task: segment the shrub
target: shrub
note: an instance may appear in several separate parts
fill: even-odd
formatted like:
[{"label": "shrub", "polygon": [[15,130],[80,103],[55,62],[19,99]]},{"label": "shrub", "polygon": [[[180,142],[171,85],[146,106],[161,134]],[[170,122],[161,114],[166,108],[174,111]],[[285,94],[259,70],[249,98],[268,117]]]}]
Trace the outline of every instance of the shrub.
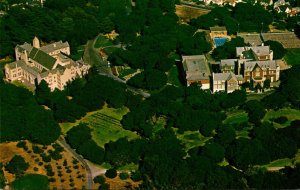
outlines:
[{"label": "shrub", "polygon": [[35,145],[33,145],[32,148],[33,152],[37,154],[41,154],[43,151],[41,148]]},{"label": "shrub", "polygon": [[38,171],[38,168],[36,167],[33,168],[34,171]]},{"label": "shrub", "polygon": [[138,171],[134,172],[131,174],[131,179],[136,182],[141,180],[142,178],[141,173]]},{"label": "shrub", "polygon": [[18,142],[16,146],[20,148],[23,148],[26,152],[28,149],[28,148],[25,141],[21,141],[19,142]]},{"label": "shrub", "polygon": [[56,151],[61,152],[65,149],[59,145],[60,144],[55,143],[54,142],[53,147],[55,150]]},{"label": "shrub", "polygon": [[110,188],[109,184],[105,183],[103,184],[98,188],[101,190],[109,190],[109,186]]},{"label": "shrub", "polygon": [[67,166],[67,160],[64,160],[63,165],[63,166]]},{"label": "shrub", "polygon": [[129,178],[129,174],[125,172],[123,172],[119,174],[120,179],[125,180]]},{"label": "shrub", "polygon": [[42,160],[45,162],[50,162],[51,161],[51,157],[49,156],[42,156]]},{"label": "shrub", "polygon": [[50,179],[49,177],[49,182],[55,182],[56,180],[56,179],[51,177]]},{"label": "shrub", "polygon": [[78,162],[79,164],[78,160],[74,159],[73,160],[72,162],[75,166]]},{"label": "shrub", "polygon": [[23,174],[24,171],[28,169],[29,165],[22,156],[16,155],[15,155],[5,167],[6,170],[13,174],[16,174],[18,176],[22,174]]},{"label": "shrub", "polygon": [[112,168],[110,169],[108,169],[105,174],[106,177],[111,178],[111,179],[116,177],[117,176],[117,172],[116,169]]},{"label": "shrub", "polygon": [[93,179],[94,183],[104,184],[105,182],[105,177],[103,176],[97,176]]}]

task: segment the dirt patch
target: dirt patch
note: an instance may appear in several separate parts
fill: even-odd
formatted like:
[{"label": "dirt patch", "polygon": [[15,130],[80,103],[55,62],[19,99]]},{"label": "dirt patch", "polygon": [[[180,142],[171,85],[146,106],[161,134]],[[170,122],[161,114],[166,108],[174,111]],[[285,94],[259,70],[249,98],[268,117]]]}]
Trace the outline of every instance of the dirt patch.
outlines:
[{"label": "dirt patch", "polygon": [[[120,179],[118,176],[117,177],[112,179],[108,178],[105,179],[105,183],[109,184],[109,189],[114,190],[119,190],[134,189],[140,185],[141,181],[139,182],[135,182],[133,181],[129,178],[125,180]],[[95,184],[95,188],[97,188],[98,189],[100,185],[99,184]]]},{"label": "dirt patch", "polygon": [[210,10],[198,9],[190,7],[188,7],[181,5],[176,5],[176,14],[180,19],[183,22],[187,22],[194,18],[196,18],[200,16],[204,15],[210,12]]},{"label": "dirt patch", "polygon": [[[27,150],[17,147],[17,142],[3,143],[0,144],[0,162],[4,165],[10,161],[14,155],[21,155],[30,166],[25,172],[25,174],[31,173],[45,175],[47,177],[47,171],[45,167],[47,165],[51,166],[53,173],[51,176],[48,176],[48,179],[50,179],[50,189],[56,188],[59,189],[72,189],[70,188],[83,189],[86,185],[86,175],[84,167],[74,159],[71,154],[63,150],[62,149],[61,154],[62,158],[58,160],[51,159],[51,162],[44,162],[41,156],[42,153],[48,156],[50,152],[55,150],[52,145],[47,146],[37,145],[43,152],[39,154],[34,153],[32,149],[32,145],[29,141],[25,141],[28,148]],[[3,169],[4,173],[6,179],[9,184],[15,180],[15,176],[7,171]]]}]

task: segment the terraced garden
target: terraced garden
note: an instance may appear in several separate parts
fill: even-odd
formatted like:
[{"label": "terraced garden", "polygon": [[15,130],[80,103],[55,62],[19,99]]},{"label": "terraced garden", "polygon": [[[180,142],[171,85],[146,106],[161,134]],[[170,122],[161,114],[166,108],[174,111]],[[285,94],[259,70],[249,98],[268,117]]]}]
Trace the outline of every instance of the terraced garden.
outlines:
[{"label": "terraced garden", "polygon": [[121,124],[120,122],[122,118],[129,110],[125,107],[120,108],[118,109],[110,108],[105,105],[102,109],[97,111],[88,113],[86,116],[79,120],[78,120],[74,123],[61,123],[60,125],[64,134],[74,126],[79,124],[80,122],[87,123],[89,127],[93,129],[92,133],[92,137],[99,146],[104,147],[104,144],[110,141],[114,141],[120,138],[124,137],[128,137],[128,139],[132,139],[140,137],[135,133],[128,130],[123,129]]}]

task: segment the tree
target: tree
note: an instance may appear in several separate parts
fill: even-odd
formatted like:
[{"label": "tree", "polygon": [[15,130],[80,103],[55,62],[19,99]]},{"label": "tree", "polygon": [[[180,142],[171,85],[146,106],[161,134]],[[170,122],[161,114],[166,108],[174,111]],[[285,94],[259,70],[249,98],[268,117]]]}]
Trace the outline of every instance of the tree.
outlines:
[{"label": "tree", "polygon": [[266,112],[264,107],[262,103],[256,100],[251,100],[247,102],[246,103],[244,106],[245,111],[248,113],[249,121],[249,122],[256,124],[260,123],[260,121],[264,116]]},{"label": "tree", "polygon": [[47,82],[44,80],[42,80],[38,85],[36,80],[36,82],[35,97],[38,103],[42,105],[52,106],[51,105],[51,92],[49,87],[48,86]]},{"label": "tree", "polygon": [[67,134],[66,139],[71,146],[72,148],[77,149],[85,142],[89,139],[91,139],[91,130],[86,124],[82,123],[80,123],[80,124],[74,127],[67,132]]},{"label": "tree", "polygon": [[5,167],[5,169],[11,173],[16,175],[17,177],[21,175],[28,169],[29,165],[22,156],[16,155],[9,161],[9,162]]},{"label": "tree", "polygon": [[109,169],[105,172],[105,176],[112,179],[113,177],[114,179],[117,175],[117,173],[116,169],[112,168],[110,169]]},{"label": "tree", "polygon": [[243,38],[239,37],[235,38],[234,37],[231,41],[227,42],[222,46],[215,48],[212,54],[213,58],[217,60],[233,58],[237,57],[236,56],[236,47],[243,47],[245,45],[244,40]]},{"label": "tree", "polygon": [[282,59],[286,53],[287,51],[282,45],[282,44],[276,41],[275,41],[267,40],[269,41],[265,41],[264,44],[264,45],[269,46],[270,46],[270,48],[273,52],[274,57],[272,58],[275,59]]},{"label": "tree", "polygon": [[78,153],[82,155],[85,158],[97,164],[101,165],[103,163],[104,159],[104,149],[98,146],[94,141],[90,139],[91,140],[87,140],[82,144],[80,145],[78,149]]},{"label": "tree", "polygon": [[49,187],[49,182],[47,177],[42,175],[36,174],[28,174],[24,176],[19,178],[12,182],[12,188],[14,189],[31,190],[37,190],[48,189]]},{"label": "tree", "polygon": [[263,88],[266,89],[270,88],[270,86],[271,80],[269,79],[267,79],[264,81]]}]

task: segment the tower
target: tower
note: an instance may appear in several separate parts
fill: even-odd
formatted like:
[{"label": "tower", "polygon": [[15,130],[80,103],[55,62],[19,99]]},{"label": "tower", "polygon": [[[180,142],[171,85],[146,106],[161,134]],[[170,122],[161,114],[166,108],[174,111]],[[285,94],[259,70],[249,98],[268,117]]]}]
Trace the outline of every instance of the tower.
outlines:
[{"label": "tower", "polygon": [[33,40],[33,47],[40,49],[38,48],[40,48],[40,43],[39,39],[35,36]]}]

